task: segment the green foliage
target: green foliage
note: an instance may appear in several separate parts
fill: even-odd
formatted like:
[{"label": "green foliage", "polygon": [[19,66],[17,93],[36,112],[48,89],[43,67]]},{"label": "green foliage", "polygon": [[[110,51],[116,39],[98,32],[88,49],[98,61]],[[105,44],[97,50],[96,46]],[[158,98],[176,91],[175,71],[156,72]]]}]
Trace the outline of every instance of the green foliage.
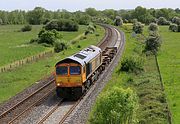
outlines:
[{"label": "green foliage", "polygon": [[45,15],[45,11],[46,11],[44,8],[40,7],[35,7],[34,10],[30,11],[28,11],[27,15],[27,19],[29,23],[29,24],[36,25],[42,24],[44,15]]},{"label": "green foliage", "polygon": [[142,22],[135,22],[133,25],[133,31],[137,34],[141,34],[143,31],[143,26],[144,28],[143,24],[140,23]]},{"label": "green foliage", "polygon": [[178,25],[180,25],[180,17],[175,17],[172,19],[172,23],[174,23]]},{"label": "green foliage", "polygon": [[93,16],[97,16],[99,14],[95,8],[87,8],[85,11],[88,15]]},{"label": "green foliage", "polygon": [[162,17],[161,16],[158,20],[158,25],[170,25],[170,22],[167,21],[166,18]]},{"label": "green foliage", "polygon": [[96,28],[95,24],[91,22],[91,24],[90,22],[88,26],[87,27],[87,31],[86,29],[85,34],[86,36],[89,32],[91,34],[95,32]]},{"label": "green foliage", "polygon": [[46,31],[42,33],[39,38],[39,42],[37,43],[45,43],[53,45],[56,39],[55,34],[51,31]]},{"label": "green foliage", "polygon": [[0,25],[4,24],[3,23],[3,21],[0,17]]},{"label": "green foliage", "polygon": [[148,31],[153,31],[157,32],[158,30],[159,29],[157,24],[155,23],[150,23],[148,29],[150,30]]},{"label": "green foliage", "polygon": [[32,30],[32,26],[30,25],[26,25],[20,30],[23,32],[31,31]]},{"label": "green foliage", "polygon": [[137,97],[135,93],[130,89],[129,88],[125,90],[121,88],[115,87],[114,86],[111,90],[104,93],[101,96],[98,100],[92,115],[91,116],[90,120],[89,120],[91,124],[112,124],[110,123],[119,124],[132,124],[137,122],[136,115],[136,111],[138,107]]},{"label": "green foliage", "polygon": [[160,47],[162,42],[160,36],[157,32],[153,32],[151,31],[148,37],[145,42],[146,46],[145,47],[145,51],[150,51],[155,54],[156,54]]},{"label": "green foliage", "polygon": [[46,30],[51,30],[56,29],[58,31],[78,31],[79,27],[77,23],[73,21],[64,19],[60,19],[62,20],[53,20],[46,24],[45,27]]},{"label": "green foliage", "polygon": [[121,66],[120,70],[122,71],[129,72],[138,73],[142,71],[143,71],[143,63],[144,63],[142,58],[134,56],[129,56],[131,57],[128,57],[122,60],[124,61],[121,62]]},{"label": "green foliage", "polygon": [[169,30],[170,30],[174,32],[177,32],[178,30],[178,25],[173,23],[171,25],[170,23]]},{"label": "green foliage", "polygon": [[114,23],[115,26],[119,26],[123,25],[123,21],[121,17],[117,16],[116,17]]},{"label": "green foliage", "polygon": [[54,45],[54,50],[57,54],[58,53],[66,49],[67,49],[68,45],[67,47],[67,42],[58,40],[57,39]]},{"label": "green foliage", "polygon": [[143,23],[147,24],[151,23],[154,19],[154,18],[149,12],[147,9],[140,6],[138,6],[138,8],[137,6],[132,14],[133,17],[136,18],[137,18],[137,20]]},{"label": "green foliage", "polygon": [[84,15],[84,14],[80,16],[77,20],[78,24],[83,25],[88,25],[90,23],[91,19],[92,18],[88,15]]}]

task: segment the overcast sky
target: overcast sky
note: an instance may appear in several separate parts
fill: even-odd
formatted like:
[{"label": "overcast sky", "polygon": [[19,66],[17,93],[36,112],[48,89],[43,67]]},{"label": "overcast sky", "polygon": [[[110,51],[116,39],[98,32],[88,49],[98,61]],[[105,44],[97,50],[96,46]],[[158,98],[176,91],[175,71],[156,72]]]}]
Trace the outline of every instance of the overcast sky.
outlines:
[{"label": "overcast sky", "polygon": [[69,11],[83,10],[86,8],[91,7],[95,8],[99,10],[110,9],[117,9],[115,10],[124,9],[132,9],[136,7],[136,6],[140,6],[140,5],[147,8],[180,8],[180,0],[2,0],[0,3],[0,10],[7,10],[9,11],[17,9],[27,10],[31,10],[37,6],[39,6],[47,9],[50,10],[65,9]]}]

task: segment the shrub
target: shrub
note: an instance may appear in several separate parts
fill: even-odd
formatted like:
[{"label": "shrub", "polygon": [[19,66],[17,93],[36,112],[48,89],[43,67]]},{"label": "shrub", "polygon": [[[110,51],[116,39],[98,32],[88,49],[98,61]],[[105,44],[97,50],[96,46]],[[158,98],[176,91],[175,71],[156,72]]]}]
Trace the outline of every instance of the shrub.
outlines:
[{"label": "shrub", "polygon": [[160,37],[158,33],[156,32],[150,32],[149,36],[148,37],[145,42],[146,44],[145,49],[146,51],[150,51],[154,53],[154,54],[157,53],[157,52],[161,45],[161,41],[162,42]]},{"label": "shrub", "polygon": [[133,56],[130,56],[130,57],[123,59],[123,61],[121,63],[121,70],[120,68],[121,71],[130,72],[138,73],[142,71],[143,71],[143,62],[142,58]]},{"label": "shrub", "polygon": [[3,23],[3,21],[0,17],[0,25],[4,24]]},{"label": "shrub", "polygon": [[42,33],[39,37],[39,42],[37,43],[45,43],[53,45],[56,39],[55,34],[51,31],[46,31]]},{"label": "shrub", "polygon": [[30,40],[30,43],[38,43],[39,42],[39,38],[34,38]]},{"label": "shrub", "polygon": [[151,31],[158,31],[158,25],[155,23],[150,23],[148,28],[150,32]]},{"label": "shrub", "polygon": [[173,23],[174,24],[170,24],[169,29],[170,30],[174,32],[177,32],[178,30],[178,25]]},{"label": "shrub", "polygon": [[135,93],[130,89],[129,88],[125,90],[121,88],[115,87],[111,89],[113,90],[108,91],[101,95],[97,102],[96,106],[94,108],[93,112],[90,117],[90,120],[89,120],[91,124],[129,124],[136,123],[137,121],[136,117],[136,113],[138,106],[137,97]]},{"label": "shrub", "polygon": [[53,30],[54,29],[58,31],[78,31],[79,27],[77,23],[71,20],[62,19],[60,20],[53,20],[46,24],[45,27],[46,30]]},{"label": "shrub", "polygon": [[66,49],[68,48],[66,47],[68,47],[66,42],[65,41],[61,41],[57,40],[54,45],[54,51],[57,53],[62,51]]},{"label": "shrub", "polygon": [[31,31],[32,30],[32,26],[30,25],[25,25],[21,30],[22,32]]},{"label": "shrub", "polygon": [[121,17],[117,16],[116,17],[114,23],[115,26],[119,26],[123,25],[123,21]]},{"label": "shrub", "polygon": [[137,34],[141,34],[143,31],[143,26],[144,28],[143,24],[140,23],[142,22],[135,22],[133,25],[133,31]]},{"label": "shrub", "polygon": [[179,17],[175,17],[172,19],[172,23],[174,23],[178,25],[180,25],[180,18]]},{"label": "shrub", "polygon": [[89,25],[87,27],[87,31],[86,33],[85,31],[85,35],[88,31],[88,33],[92,33],[91,34],[95,32],[96,28],[94,24],[93,23],[89,23]]},{"label": "shrub", "polygon": [[158,20],[158,25],[170,25],[170,22],[167,21],[166,18],[162,17],[161,16]]}]

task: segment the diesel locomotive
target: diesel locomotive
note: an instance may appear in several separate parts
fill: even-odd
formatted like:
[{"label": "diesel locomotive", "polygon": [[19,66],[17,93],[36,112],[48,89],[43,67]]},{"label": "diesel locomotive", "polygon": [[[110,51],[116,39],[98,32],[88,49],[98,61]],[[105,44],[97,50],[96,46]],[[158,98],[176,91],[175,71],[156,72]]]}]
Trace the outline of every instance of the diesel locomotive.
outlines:
[{"label": "diesel locomotive", "polygon": [[102,65],[103,60],[102,59],[102,50],[98,47],[92,45],[87,48],[86,48],[75,54],[60,61],[56,63],[55,68],[55,76],[56,88],[56,92],[59,97],[65,98],[69,98],[78,99],[91,85],[94,81],[98,79],[98,77],[102,70],[103,69],[101,65]]}]

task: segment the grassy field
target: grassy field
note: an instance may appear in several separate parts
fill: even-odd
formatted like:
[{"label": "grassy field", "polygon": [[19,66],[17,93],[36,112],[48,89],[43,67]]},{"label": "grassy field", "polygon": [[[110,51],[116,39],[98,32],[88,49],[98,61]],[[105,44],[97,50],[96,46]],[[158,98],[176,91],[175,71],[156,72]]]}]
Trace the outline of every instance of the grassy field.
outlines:
[{"label": "grassy field", "polygon": [[46,48],[42,46],[37,46],[28,44],[29,41],[37,35],[42,26],[33,26],[32,31],[28,32],[22,32],[18,31],[24,26],[20,25],[3,25],[1,26],[0,27],[0,55],[1,57],[0,62],[0,66],[6,65],[6,64],[14,62],[15,60],[19,60],[24,58],[28,56],[34,55],[45,50]]},{"label": "grassy field", "polygon": [[[55,54],[51,57],[41,60],[40,61],[25,65],[22,67],[17,69],[10,72],[1,73],[0,76],[0,103],[10,98],[24,89],[33,84],[38,80],[45,76],[45,75],[50,74],[53,70],[54,72],[54,67],[55,63],[64,58],[67,56],[71,55],[76,52],[82,49],[83,48],[93,44],[95,45],[96,44],[102,39],[105,33],[104,29],[102,27],[98,26],[96,27],[98,27],[96,32],[93,34],[89,34],[86,39],[80,40],[75,44],[71,46],[68,50]],[[100,36],[97,38],[95,35],[97,32]],[[67,35],[67,41],[69,37],[75,38]],[[82,48],[78,48],[79,44],[81,47]],[[72,35],[77,36],[77,33],[76,35],[72,34]]]},{"label": "grassy field", "polygon": [[[131,35],[132,31],[131,30],[131,26],[129,25],[130,26],[125,26],[121,29],[125,32],[126,37],[126,41],[125,50],[123,54],[123,58],[120,60],[129,56],[142,56],[144,59],[144,72],[137,74],[131,73],[127,73],[120,71],[121,66],[120,62],[114,71],[111,79],[103,90],[102,94],[109,91],[113,87],[121,87],[125,88],[125,89],[129,87],[135,91],[137,93],[139,101],[139,108],[137,112],[137,118],[139,121],[139,123],[146,124],[166,124],[168,123],[167,118],[167,111],[166,106],[167,106],[164,93],[161,88],[161,84],[160,82],[159,75],[156,64],[154,56],[146,57],[140,53],[143,49],[143,46],[139,40],[136,40],[140,38],[133,38]],[[146,35],[147,33],[147,28],[146,26],[145,33]]]},{"label": "grassy field", "polygon": [[171,32],[169,31],[167,26],[165,26],[160,28],[160,33],[162,37],[163,41],[163,43],[161,49],[161,50],[158,55],[158,60],[160,67],[161,72],[164,84],[165,84],[165,90],[168,97],[168,102],[170,106],[173,117],[173,123],[175,124],[179,124],[180,122],[180,91],[179,93],[180,89],[180,33]]},{"label": "grassy field", "polygon": [[[37,37],[37,35],[42,27],[43,26],[37,25],[32,27],[32,31],[28,32],[20,32],[20,29],[24,26],[22,25],[0,25],[0,58],[1,56],[0,62],[0,66],[3,66],[10,63],[14,62],[14,61],[23,59],[23,58],[31,56],[43,51],[50,49],[39,45],[28,44],[30,40],[31,39]],[[61,32],[62,36],[63,34],[63,39],[68,41],[76,37],[80,34],[83,33],[86,27],[87,26],[80,26],[80,28],[78,32]]]}]

